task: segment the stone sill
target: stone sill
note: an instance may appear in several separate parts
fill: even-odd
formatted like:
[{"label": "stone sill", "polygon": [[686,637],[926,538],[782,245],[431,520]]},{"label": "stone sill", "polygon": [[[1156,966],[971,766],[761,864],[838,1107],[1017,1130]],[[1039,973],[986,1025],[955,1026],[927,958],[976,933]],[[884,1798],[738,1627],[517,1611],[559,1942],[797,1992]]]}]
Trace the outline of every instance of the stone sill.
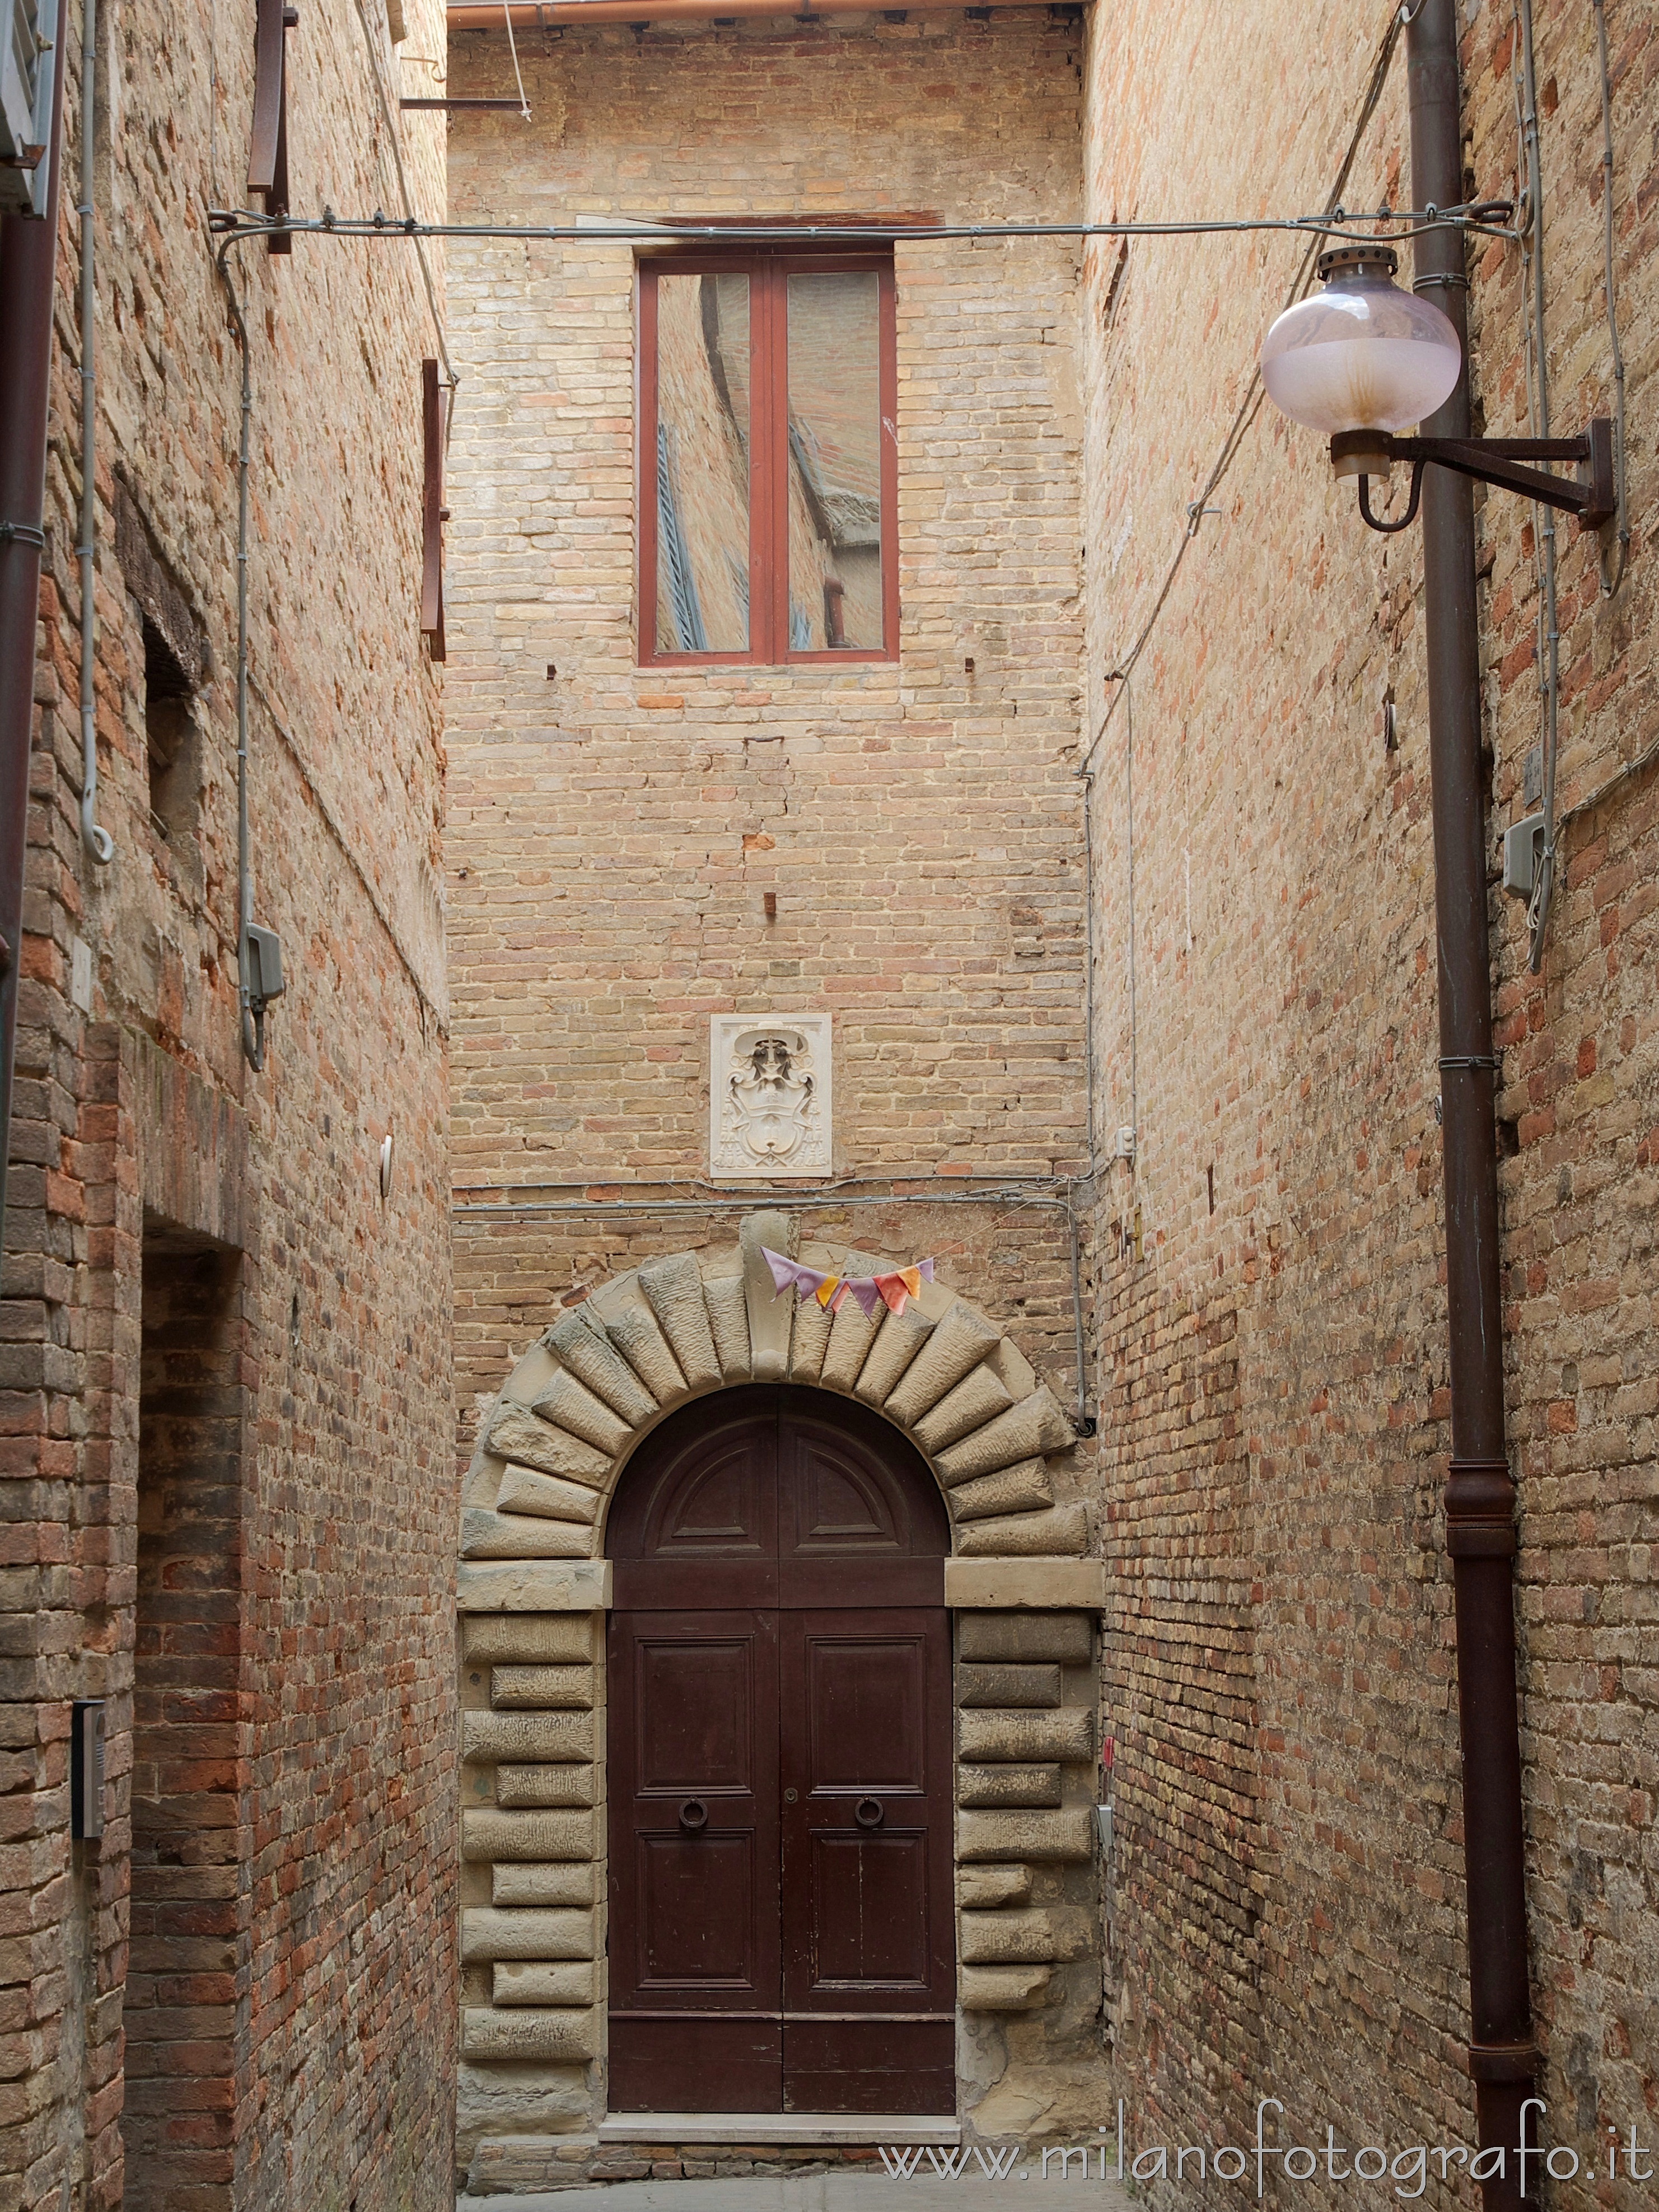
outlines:
[{"label": "stone sill", "polygon": [[812,2146],[956,2144],[961,2140],[961,2123],[955,2116],[866,2115],[655,2113],[608,2115],[599,2126],[601,2144],[626,2143]]}]

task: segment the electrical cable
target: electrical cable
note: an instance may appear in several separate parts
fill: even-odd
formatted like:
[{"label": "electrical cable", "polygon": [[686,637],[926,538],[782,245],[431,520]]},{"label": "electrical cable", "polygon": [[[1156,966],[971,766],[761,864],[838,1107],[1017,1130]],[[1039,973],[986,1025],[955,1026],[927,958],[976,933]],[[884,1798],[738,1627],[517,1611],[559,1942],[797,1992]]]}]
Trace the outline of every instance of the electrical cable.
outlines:
[{"label": "electrical cable", "polygon": [[227,240],[216,256],[216,264],[227,294],[240,359],[240,421],[238,465],[236,724],[237,727],[237,911],[236,948],[241,1044],[246,1059],[257,1073],[264,1069],[264,1010],[254,1010],[251,988],[247,928],[253,915],[248,799],[248,508],[252,402],[249,341],[243,305],[228,271],[227,256],[234,240]]},{"label": "electrical cable", "polygon": [[[380,210],[369,216],[342,216],[326,206],[320,217],[266,216],[256,210],[214,208],[209,211],[209,228],[219,236],[267,237],[276,233],[370,238],[510,240],[533,242],[759,245],[854,244],[869,246],[890,243],[1012,239],[1176,237],[1285,231],[1312,237],[1310,258],[1326,236],[1401,244],[1438,230],[1453,229],[1472,235],[1513,241],[1517,234],[1506,222],[1513,210],[1509,202],[1487,200],[1441,209],[1351,212],[1334,204],[1318,216],[1097,222],[920,224],[873,221],[863,225],[801,223],[711,224],[690,219],[606,219],[543,225],[429,222],[388,217]],[[1376,224],[1401,226],[1377,232]]]},{"label": "electrical cable", "polygon": [[108,865],[115,850],[112,836],[96,819],[98,779],[96,715],[96,553],[97,548],[94,156],[97,0],[83,0],[80,118],[80,248],[81,525],[76,551],[82,584],[78,702],[82,755],[82,789],[78,822],[84,848],[99,865]]},{"label": "electrical cable", "polygon": [[1606,548],[1601,556],[1602,596],[1612,598],[1620,588],[1627,568],[1631,537],[1627,514],[1626,434],[1626,372],[1618,325],[1615,285],[1613,195],[1614,174],[1611,83],[1604,0],[1592,0],[1597,33],[1603,143],[1604,299],[1612,360],[1614,402],[1613,453],[1616,494],[1616,564],[1609,578]]},{"label": "electrical cable", "polygon": [[[1266,398],[1258,362],[1204,488],[1188,508],[1188,523],[1151,610],[1133,644],[1103,679],[1109,684],[1124,683],[1135,666],[1164,608],[1211,498],[1226,474]],[[1351,235],[1347,226],[1355,222],[1382,220],[1347,216],[1340,202],[1362,142],[1381,100],[1399,40],[1424,2],[1416,0],[1416,6],[1395,5],[1378,48],[1348,144],[1322,216],[1288,223],[1262,223],[1261,228],[1310,228],[1323,235]],[[1512,238],[1508,228],[1495,234],[1486,225],[1463,224],[1462,210],[1425,210],[1389,219],[1421,227],[1386,234],[1395,244],[1454,222],[1457,227]],[[1317,235],[1304,253],[1284,303],[1286,309],[1306,294],[1318,256]],[[1085,756],[1086,765],[1107,731],[1121,694],[1115,691]],[[1115,226],[1105,234],[1136,234],[1132,226]]]},{"label": "electrical cable", "polygon": [[404,228],[416,237],[419,263],[438,349],[451,395],[446,425],[446,451],[453,416],[459,380],[448,353],[443,320],[439,307],[430,264],[421,241],[423,234],[416,226],[413,200],[403,159],[399,130],[381,79],[380,58],[374,31],[362,0],[356,0],[356,10],[368,49],[376,96],[387,131],[405,220]]},{"label": "electrical cable", "polygon": [[532,119],[518,58],[512,15],[511,0],[503,0],[503,11],[511,55],[520,100],[522,118],[527,122]]},{"label": "electrical cable", "polygon": [[[1529,427],[1534,438],[1551,435],[1547,346],[1542,184],[1532,0],[1514,0],[1513,11],[1520,68],[1513,76],[1525,181],[1525,220],[1518,225],[1525,264],[1522,290]],[[1555,802],[1559,753],[1559,633],[1556,530],[1553,508],[1534,502],[1534,556],[1540,578],[1539,646],[1544,817],[1540,864],[1528,911],[1529,970],[1540,970],[1555,878],[1556,834]]]}]

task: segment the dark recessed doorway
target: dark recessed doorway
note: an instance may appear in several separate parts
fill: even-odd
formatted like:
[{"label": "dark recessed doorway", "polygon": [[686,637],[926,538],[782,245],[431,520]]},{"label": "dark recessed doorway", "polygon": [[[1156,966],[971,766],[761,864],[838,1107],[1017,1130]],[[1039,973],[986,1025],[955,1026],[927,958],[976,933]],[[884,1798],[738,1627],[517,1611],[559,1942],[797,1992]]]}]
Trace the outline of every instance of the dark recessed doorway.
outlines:
[{"label": "dark recessed doorway", "polygon": [[610,2108],[616,2112],[951,2113],[955,2107],[950,1655],[942,1566],[949,1531],[937,1486],[915,1448],[867,1409],[817,1389],[763,1386],[736,1389],[683,1409],[646,1441],[624,1473],[610,1518],[615,1606],[609,1627]]}]

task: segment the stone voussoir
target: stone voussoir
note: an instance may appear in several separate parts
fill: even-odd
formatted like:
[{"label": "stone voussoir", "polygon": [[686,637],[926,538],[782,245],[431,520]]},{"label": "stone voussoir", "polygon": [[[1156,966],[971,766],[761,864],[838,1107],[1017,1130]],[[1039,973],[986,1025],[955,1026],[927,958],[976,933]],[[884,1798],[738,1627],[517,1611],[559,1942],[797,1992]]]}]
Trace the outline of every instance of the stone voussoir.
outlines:
[{"label": "stone voussoir", "polygon": [[575,1523],[591,1524],[597,1519],[600,1493],[588,1485],[544,1474],[515,1462],[508,1462],[502,1473],[496,1501],[499,1510]]},{"label": "stone voussoir", "polygon": [[1013,1467],[963,1483],[947,1492],[951,1513],[957,1523],[1044,1509],[1054,1504],[1054,1490],[1044,1460],[1038,1458],[1018,1462]]},{"label": "stone voussoir", "polygon": [[624,1449],[632,1432],[630,1425],[573,1373],[562,1368],[532,1401],[532,1410],[541,1419],[585,1440],[611,1459]]},{"label": "stone voussoir", "polygon": [[465,1507],[461,1514],[460,1558],[468,1560],[586,1558],[592,1554],[594,1539],[592,1528],[572,1521],[500,1512],[483,1507]]},{"label": "stone voussoir", "polygon": [[987,1364],[976,1367],[914,1425],[914,1435],[924,1450],[934,1455],[1013,1408],[1015,1401],[994,1370]]},{"label": "stone voussoir", "polygon": [[740,1273],[704,1279],[702,1289],[722,1379],[729,1384],[748,1380],[752,1364],[744,1280]]},{"label": "stone voussoir", "polygon": [[1087,1548],[1086,1510],[1081,1504],[1054,1506],[1012,1516],[969,1522],[962,1527],[957,1540],[958,1557],[1084,1557]]},{"label": "stone voussoir", "polygon": [[923,1416],[958,1382],[992,1352],[1002,1339],[996,1328],[959,1298],[950,1307],[934,1328],[927,1344],[908,1370],[885,1407],[890,1417],[914,1431]]},{"label": "stone voussoir", "polygon": [[490,1423],[486,1439],[488,1449],[510,1462],[518,1462],[548,1474],[586,1478],[596,1484],[605,1480],[611,1463],[611,1458],[584,1440],[545,1422],[527,1408],[509,1401],[501,1402]]},{"label": "stone voussoir", "polygon": [[561,1358],[564,1364],[632,1429],[651,1419],[659,1409],[655,1401],[606,1336],[594,1329],[582,1310],[567,1316],[545,1335],[543,1341]]},{"label": "stone voussoir", "polygon": [[687,1386],[671,1346],[653,1310],[642,1302],[606,1319],[609,1338],[659,1406],[665,1407],[687,1395]]},{"label": "stone voussoir", "polygon": [[948,1486],[992,1473],[1024,1459],[1063,1450],[1074,1442],[1074,1431],[1053,1394],[1046,1386],[1041,1386],[1016,1405],[935,1456],[940,1478]]},{"label": "stone voussoir", "polygon": [[712,1332],[699,1264],[694,1253],[683,1253],[641,1267],[636,1278],[659,1322],[688,1387],[693,1391],[716,1388],[722,1380],[721,1367]]},{"label": "stone voussoir", "polygon": [[912,1302],[902,1314],[884,1310],[855,1384],[854,1395],[873,1407],[882,1407],[895,1384],[925,1343],[933,1326]]}]

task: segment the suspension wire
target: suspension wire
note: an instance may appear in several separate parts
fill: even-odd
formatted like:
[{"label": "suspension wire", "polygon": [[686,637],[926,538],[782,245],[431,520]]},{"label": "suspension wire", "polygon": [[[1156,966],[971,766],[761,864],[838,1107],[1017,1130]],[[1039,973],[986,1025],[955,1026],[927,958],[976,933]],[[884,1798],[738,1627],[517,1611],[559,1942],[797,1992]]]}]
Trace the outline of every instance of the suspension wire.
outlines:
[{"label": "suspension wire", "polygon": [[[1321,216],[1288,222],[1221,227],[1302,229],[1316,232],[1304,252],[1284,301],[1286,309],[1305,295],[1312,282],[1322,235],[1354,235],[1350,227],[1356,222],[1390,222],[1413,226],[1403,230],[1365,233],[1398,244],[1447,226],[1512,239],[1514,232],[1463,219],[1475,211],[1472,203],[1448,211],[1431,209],[1397,216],[1384,209],[1374,218],[1348,215],[1340,203],[1364,138],[1379,104],[1401,37],[1425,2],[1415,0],[1415,6],[1394,6],[1376,52],[1346,151]],[[1133,643],[1103,678],[1108,685],[1116,685],[1085,758],[1090,760],[1109,727],[1124,688],[1164,611],[1211,498],[1230,469],[1266,398],[1258,361],[1212,470],[1196,499],[1188,505],[1187,525],[1151,610]],[[1102,234],[1136,234],[1133,226],[1108,226]],[[1480,203],[1482,213],[1489,216],[1500,206],[1510,215],[1508,203]]]},{"label": "suspension wire", "polygon": [[1597,37],[1603,143],[1604,301],[1612,358],[1614,404],[1613,453],[1616,493],[1616,560],[1610,576],[1605,547],[1601,557],[1601,586],[1603,597],[1612,598],[1620,587],[1627,568],[1631,538],[1627,509],[1626,434],[1626,373],[1617,318],[1614,258],[1614,161],[1612,117],[1612,94],[1604,0],[1592,0]]},{"label": "suspension wire", "polygon": [[319,217],[270,216],[246,209],[213,209],[208,224],[216,234],[229,237],[323,234],[351,238],[514,240],[534,242],[718,243],[726,245],[840,243],[874,246],[888,243],[1037,238],[1133,238],[1286,232],[1310,237],[1310,262],[1324,236],[1402,243],[1446,229],[1511,241],[1519,234],[1509,226],[1513,204],[1501,199],[1414,210],[1348,211],[1334,202],[1318,216],[1197,219],[1165,222],[915,223],[872,222],[857,225],[766,222],[717,224],[679,218],[605,219],[543,225],[433,222],[390,217],[380,210],[368,216],[340,216],[326,206]]},{"label": "suspension wire", "polygon": [[[369,52],[374,89],[392,152],[394,167],[407,229],[416,222],[413,199],[403,158],[400,131],[381,80],[380,54],[364,0],[356,0],[356,9]],[[416,228],[414,233],[417,242],[417,256],[436,342],[450,392],[450,402],[446,412],[446,448],[460,381],[448,353],[443,319],[440,310],[429,260],[420,240],[423,234]]]},{"label": "suspension wire", "polygon": [[[1550,436],[1541,164],[1532,0],[1512,0],[1519,68],[1511,70],[1525,185],[1521,243],[1525,265],[1522,295],[1529,427],[1534,437]],[[1553,508],[1534,502],[1534,563],[1539,580],[1539,659],[1541,727],[1543,831],[1541,860],[1528,908],[1528,967],[1534,975],[1540,970],[1554,884],[1557,826],[1555,817],[1559,713],[1559,626],[1556,529]]]},{"label": "suspension wire", "polygon": [[532,119],[518,58],[510,0],[503,0],[503,11],[507,37],[519,96],[522,119],[528,121]]}]

